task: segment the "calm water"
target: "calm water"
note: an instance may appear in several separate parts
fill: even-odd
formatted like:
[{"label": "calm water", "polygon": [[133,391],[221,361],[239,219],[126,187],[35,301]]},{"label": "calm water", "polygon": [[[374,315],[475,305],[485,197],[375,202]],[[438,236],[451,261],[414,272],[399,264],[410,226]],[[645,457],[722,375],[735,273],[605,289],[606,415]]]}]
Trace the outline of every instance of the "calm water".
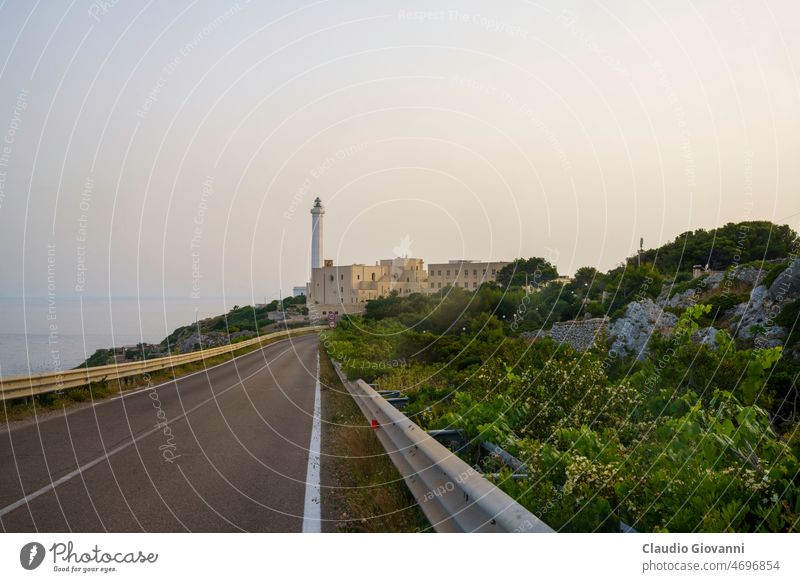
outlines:
[{"label": "calm water", "polygon": [[27,298],[24,304],[22,298],[0,298],[0,376],[7,376],[70,369],[81,363],[98,348],[134,344],[142,341],[157,343],[177,327],[194,323],[196,310],[200,319],[229,311],[232,306],[252,304],[251,298],[230,297],[225,300],[221,298],[210,298],[198,301],[169,298],[83,298],[56,299],[54,304],[43,298]]}]

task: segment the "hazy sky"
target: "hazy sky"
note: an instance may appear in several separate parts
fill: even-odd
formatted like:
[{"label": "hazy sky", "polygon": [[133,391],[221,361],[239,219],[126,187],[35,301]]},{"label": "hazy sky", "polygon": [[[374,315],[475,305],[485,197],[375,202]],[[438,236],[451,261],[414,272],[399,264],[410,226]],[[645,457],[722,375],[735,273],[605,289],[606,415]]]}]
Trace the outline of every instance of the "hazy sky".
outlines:
[{"label": "hazy sky", "polygon": [[410,253],[432,263],[456,258],[501,259],[535,255],[549,257],[564,274],[586,264],[608,269],[634,250],[641,236],[650,248],[691,229],[750,219],[771,219],[797,227],[800,215],[800,7],[797,1],[593,2],[342,2],[142,2],[42,2],[7,0],[0,5],[0,224],[5,252],[0,265],[0,296],[47,295],[48,273],[58,295],[168,295],[188,298],[227,295],[271,296],[307,281],[311,200],[319,195],[327,207],[324,256],[345,264],[389,258],[406,236]]}]

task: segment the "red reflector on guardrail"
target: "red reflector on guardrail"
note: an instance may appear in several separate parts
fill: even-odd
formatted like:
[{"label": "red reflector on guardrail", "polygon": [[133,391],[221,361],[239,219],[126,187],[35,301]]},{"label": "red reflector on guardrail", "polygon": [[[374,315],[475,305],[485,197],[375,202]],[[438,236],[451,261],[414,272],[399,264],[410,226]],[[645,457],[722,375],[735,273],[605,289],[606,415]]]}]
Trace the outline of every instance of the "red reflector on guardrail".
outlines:
[{"label": "red reflector on guardrail", "polygon": [[376,430],[378,427],[378,422],[377,420],[373,418],[371,421],[371,426],[373,430]]}]

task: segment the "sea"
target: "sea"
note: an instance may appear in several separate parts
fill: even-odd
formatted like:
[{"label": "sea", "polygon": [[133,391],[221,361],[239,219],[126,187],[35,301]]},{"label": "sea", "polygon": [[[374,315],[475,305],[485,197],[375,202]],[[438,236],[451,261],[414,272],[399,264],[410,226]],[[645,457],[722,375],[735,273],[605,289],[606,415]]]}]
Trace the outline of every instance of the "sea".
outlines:
[{"label": "sea", "polygon": [[178,327],[194,324],[195,320],[226,313],[235,305],[253,305],[252,297],[206,297],[200,300],[171,297],[75,297],[51,299],[44,297],[0,297],[0,377],[4,377],[67,370],[75,367],[100,348],[135,344],[141,342],[158,343]]}]

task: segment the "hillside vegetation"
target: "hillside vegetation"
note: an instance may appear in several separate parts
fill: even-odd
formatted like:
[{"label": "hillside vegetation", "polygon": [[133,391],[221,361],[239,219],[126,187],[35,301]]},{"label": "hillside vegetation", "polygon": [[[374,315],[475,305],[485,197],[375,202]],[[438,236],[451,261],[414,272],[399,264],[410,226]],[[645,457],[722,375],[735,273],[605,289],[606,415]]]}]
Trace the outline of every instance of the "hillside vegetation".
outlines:
[{"label": "hillside vegetation", "polygon": [[[496,480],[497,484],[551,526],[562,531],[620,531],[620,522],[642,531],[796,531],[800,514],[797,328],[798,318],[797,235],[787,227],[751,222],[687,234],[603,274],[590,267],[580,269],[570,284],[552,282],[559,274],[543,259],[535,257],[510,265],[502,277],[504,285],[485,284],[474,293],[452,287],[434,295],[394,296],[369,302],[364,316],[341,321],[337,329],[323,334],[323,345],[351,377],[362,377],[384,389],[401,390],[410,398],[406,413],[425,429],[454,428],[461,430],[469,443],[458,453]],[[585,352],[547,338],[546,330],[555,322],[581,319],[587,314],[610,317],[609,332]],[[645,326],[641,350],[618,350],[617,323],[639,325],[642,311],[670,324]],[[479,455],[482,440],[498,444],[526,463],[527,478],[512,478],[510,469]],[[715,271],[692,280],[691,265],[708,262]],[[749,232],[744,251],[735,235]]]},{"label": "hillside vegetation", "polygon": [[[235,306],[227,313],[203,319],[177,328],[158,344],[141,343],[123,350],[115,350],[126,360],[137,360],[148,359],[240,342],[253,337],[288,327],[294,327],[304,324],[301,318],[308,313],[305,296],[301,295],[296,297],[286,297],[283,301],[275,300],[259,307],[249,306]],[[115,351],[113,347],[97,349],[84,363],[77,367],[91,367],[110,364],[115,362]],[[277,311],[286,313],[286,322],[277,322],[270,320],[268,313]]]}]

